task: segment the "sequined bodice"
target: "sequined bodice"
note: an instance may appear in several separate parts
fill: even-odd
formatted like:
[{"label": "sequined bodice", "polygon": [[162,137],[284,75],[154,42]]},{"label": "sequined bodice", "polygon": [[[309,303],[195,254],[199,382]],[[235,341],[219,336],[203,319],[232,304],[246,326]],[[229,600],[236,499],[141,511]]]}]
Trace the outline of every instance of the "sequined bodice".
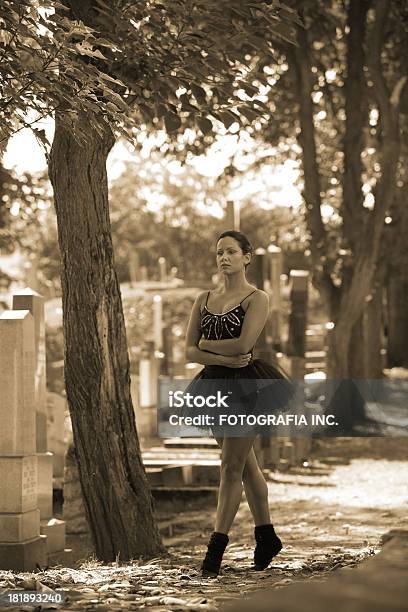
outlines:
[{"label": "sequined bodice", "polygon": [[240,337],[242,326],[245,316],[245,312],[240,303],[239,305],[222,314],[217,314],[210,312],[206,306],[204,306],[201,318],[201,331],[205,339],[210,340],[219,340]]}]

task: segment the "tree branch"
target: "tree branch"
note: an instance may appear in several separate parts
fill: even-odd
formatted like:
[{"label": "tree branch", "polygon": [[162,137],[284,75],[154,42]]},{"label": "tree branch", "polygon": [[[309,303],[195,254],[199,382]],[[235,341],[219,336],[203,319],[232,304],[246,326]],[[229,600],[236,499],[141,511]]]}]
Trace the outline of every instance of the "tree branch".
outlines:
[{"label": "tree branch", "polygon": [[390,6],[390,0],[377,0],[375,3],[375,17],[369,41],[368,52],[368,61],[371,77],[373,81],[375,94],[377,99],[381,116],[385,131],[388,131],[390,127],[389,122],[390,116],[390,95],[382,68],[381,56],[385,27]]},{"label": "tree branch", "polygon": [[304,179],[304,186],[303,195],[306,207],[306,220],[308,229],[311,235],[310,246],[314,271],[314,278],[316,285],[323,290],[328,302],[332,301],[336,288],[333,283],[330,273],[330,265],[326,256],[328,251],[327,244],[327,234],[321,214],[321,182],[317,159],[312,93],[311,70],[307,32],[304,27],[297,27],[298,47],[288,47],[285,51],[287,59],[295,74],[295,88],[299,107],[300,131],[298,138],[303,153],[302,160]]}]

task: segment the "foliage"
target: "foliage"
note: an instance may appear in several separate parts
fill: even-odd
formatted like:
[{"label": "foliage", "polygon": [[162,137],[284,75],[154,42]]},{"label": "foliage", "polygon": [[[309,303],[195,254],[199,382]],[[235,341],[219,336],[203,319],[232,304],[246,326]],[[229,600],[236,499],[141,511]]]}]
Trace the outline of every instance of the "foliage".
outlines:
[{"label": "foliage", "polygon": [[[381,179],[382,167],[380,156],[384,135],[384,117],[379,106],[370,68],[369,46],[372,42],[373,15],[369,12],[360,44],[364,68],[363,81],[360,89],[359,76],[352,70],[357,61],[358,49],[351,46],[349,19],[353,19],[338,0],[333,0],[324,8],[311,2],[304,3],[304,16],[307,34],[307,50],[310,67],[315,145],[319,179],[320,202],[331,214],[324,220],[325,232],[320,252],[320,261],[315,264],[325,267],[335,285],[340,285],[349,273],[350,259],[357,255],[363,227],[369,228],[374,215],[375,202],[378,197],[377,183]],[[299,79],[293,50],[282,44],[277,65],[285,68],[272,67],[272,80],[276,83],[271,89],[269,95],[270,114],[263,130],[263,137],[269,142],[287,141],[302,161],[310,152],[296,146],[300,131],[299,96],[296,92]],[[392,92],[406,71],[401,53],[408,43],[407,14],[401,6],[391,3],[382,50],[384,84]],[[350,180],[359,180],[360,192],[349,202],[348,187]],[[400,133],[403,139],[408,127],[406,119],[401,113]],[[360,155],[361,146],[361,170],[353,162],[350,155]],[[406,86],[399,111],[403,114],[404,98],[408,92]],[[401,181],[401,167],[396,181]],[[313,234],[309,217],[308,230]],[[354,179],[348,177],[347,172],[354,174]]]},{"label": "foliage", "polygon": [[[240,119],[240,115],[254,117],[265,110],[261,101],[250,101],[257,93],[263,77],[254,84],[254,76],[247,77],[254,63],[254,56],[271,56],[275,40],[292,40],[296,13],[277,0],[200,0],[142,1],[134,3],[123,0],[82,2],[65,0],[3,0],[0,22],[0,48],[3,70],[0,85],[1,142],[5,145],[11,133],[30,125],[41,143],[47,147],[45,131],[35,125],[38,119],[63,109],[64,121],[74,129],[78,114],[84,112],[90,117],[98,115],[128,138],[133,138],[137,126],[144,122],[164,126],[169,134],[176,132],[185,119],[204,134],[211,132],[214,118],[228,127]],[[97,121],[93,119],[95,131],[101,131]]]},{"label": "foliage", "polygon": [[[174,266],[178,268],[178,277],[192,281],[208,280],[213,262],[208,262],[208,252],[221,228],[221,220],[211,214],[211,207],[216,207],[226,197],[217,187],[214,181],[201,175],[190,165],[180,166],[177,161],[156,152],[145,158],[141,156],[135,157],[135,161],[128,164],[120,177],[112,183],[110,191],[110,210],[112,233],[115,252],[115,263],[120,280],[128,280],[129,253],[136,250],[139,255],[139,264],[147,268],[149,278],[158,278],[159,271],[158,262],[159,257],[165,257],[168,272]],[[197,234],[207,247],[197,254]]]},{"label": "foliage", "polygon": [[29,250],[34,249],[42,237],[42,221],[44,213],[51,204],[50,187],[46,173],[34,174],[27,172],[17,174],[14,170],[9,170],[0,165],[0,250],[10,253],[17,247]]}]

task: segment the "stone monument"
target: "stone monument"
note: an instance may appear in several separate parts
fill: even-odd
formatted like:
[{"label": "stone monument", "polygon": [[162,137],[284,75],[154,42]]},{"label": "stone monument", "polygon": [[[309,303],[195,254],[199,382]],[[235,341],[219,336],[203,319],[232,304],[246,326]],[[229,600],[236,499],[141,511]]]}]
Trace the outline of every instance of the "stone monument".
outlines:
[{"label": "stone monument", "polygon": [[40,535],[40,511],[38,505],[38,458],[36,452],[35,372],[35,349],[34,318],[27,309],[6,311],[0,315],[0,455],[0,568],[18,571],[30,571],[47,564],[47,535]]},{"label": "stone monument", "polygon": [[30,288],[25,289],[13,295],[13,311],[29,310],[34,319],[34,402],[36,421],[36,449],[38,464],[38,484],[37,488],[38,498],[38,507],[40,511],[40,533],[47,536],[47,551],[48,555],[62,552],[65,547],[65,523],[53,517],[53,455],[48,450],[47,427],[46,363],[45,335],[44,298]]}]

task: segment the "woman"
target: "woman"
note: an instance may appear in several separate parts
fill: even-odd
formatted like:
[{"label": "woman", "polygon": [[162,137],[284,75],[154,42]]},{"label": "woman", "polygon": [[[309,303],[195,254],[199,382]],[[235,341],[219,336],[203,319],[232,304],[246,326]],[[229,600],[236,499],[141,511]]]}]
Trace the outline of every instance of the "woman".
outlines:
[{"label": "woman", "polygon": [[[195,300],[189,322],[186,338],[186,356],[189,361],[204,364],[204,369],[193,379],[188,388],[189,392],[196,393],[203,389],[203,381],[216,379],[223,384],[226,380],[251,379],[279,379],[286,382],[287,378],[283,372],[261,360],[253,359],[252,350],[266,322],[268,315],[268,295],[263,291],[249,284],[246,278],[246,269],[250,262],[253,249],[245,235],[236,231],[227,231],[221,234],[217,242],[217,267],[224,280],[223,286],[213,291],[202,292]],[[282,547],[281,541],[275,533],[269,514],[267,485],[254,453],[253,445],[257,432],[254,427],[247,435],[240,437],[227,437],[214,434],[221,449],[220,483],[215,525],[202,566],[202,576],[218,576],[223,554],[229,540],[228,534],[241,500],[243,486],[250,509],[254,519],[256,546],[254,554],[255,569],[264,570]]]}]

